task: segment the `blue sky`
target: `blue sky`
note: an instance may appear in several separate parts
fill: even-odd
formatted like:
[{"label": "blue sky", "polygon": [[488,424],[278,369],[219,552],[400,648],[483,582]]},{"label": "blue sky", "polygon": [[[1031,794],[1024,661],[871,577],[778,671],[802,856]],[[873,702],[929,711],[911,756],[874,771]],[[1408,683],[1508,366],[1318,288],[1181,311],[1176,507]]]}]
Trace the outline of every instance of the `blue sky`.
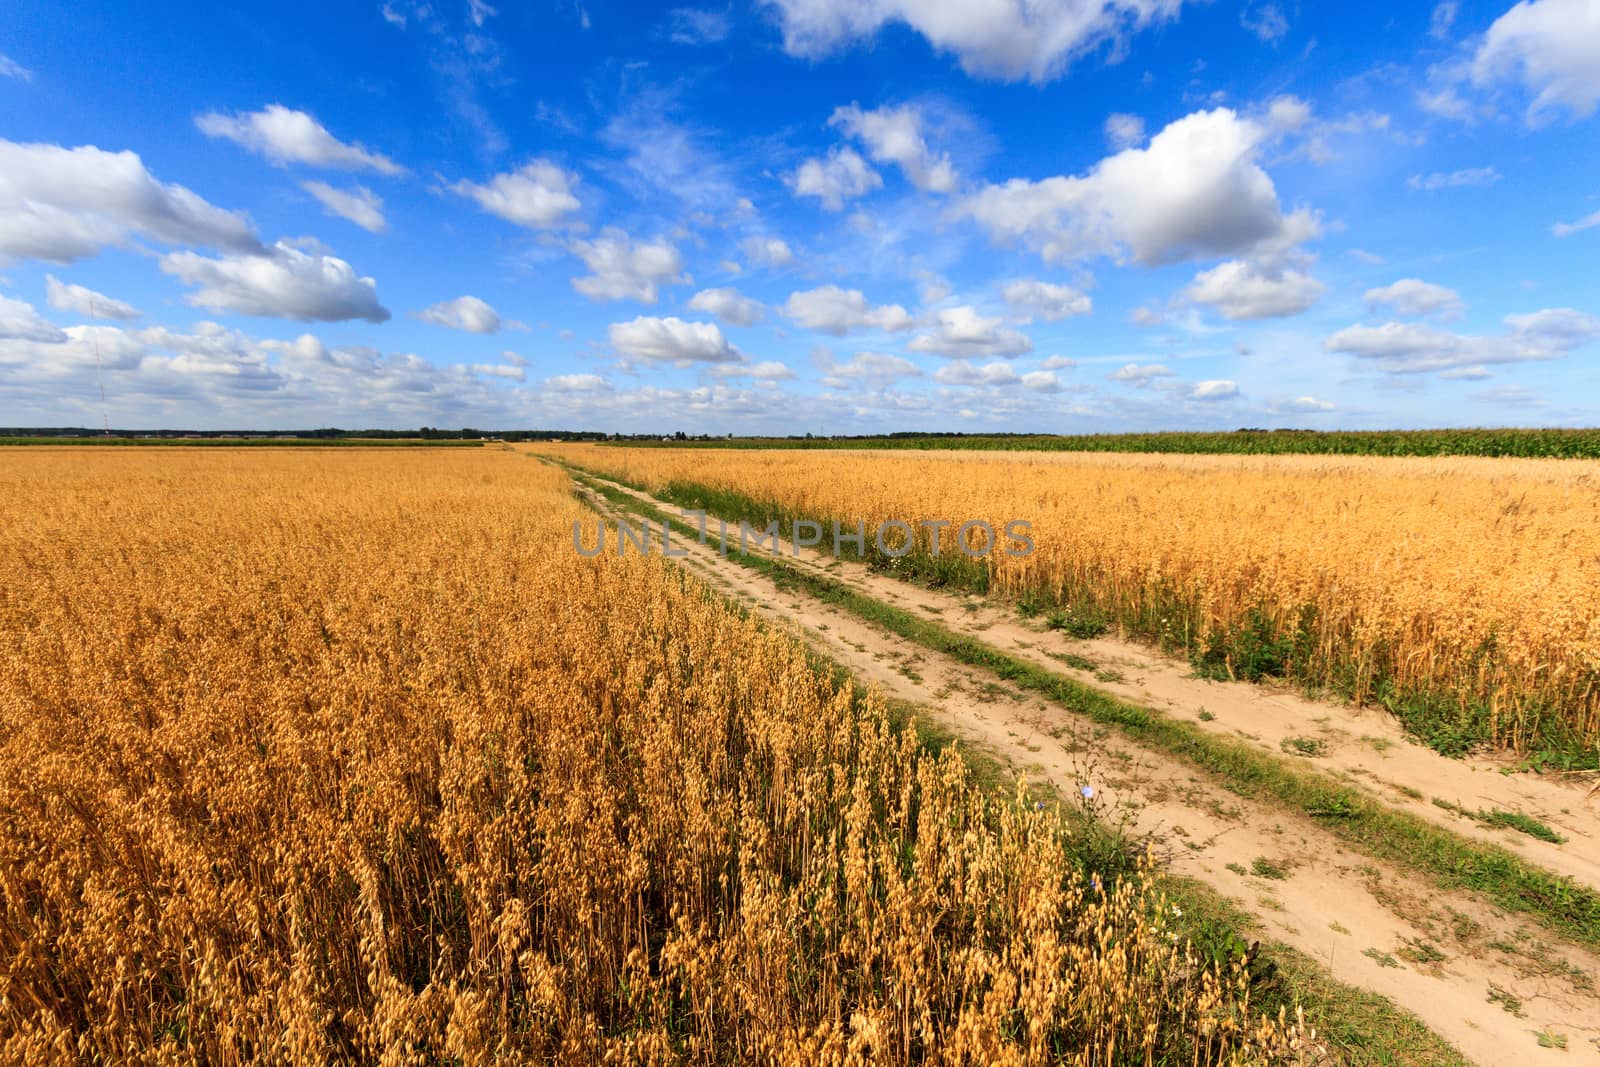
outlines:
[{"label": "blue sky", "polygon": [[158,18],[131,5],[12,2],[0,34],[0,424],[142,427],[532,427],[647,432],[1097,431],[1254,426],[1594,425],[1600,402],[1600,0],[1384,5],[1147,0],[799,0],[682,7],[567,0],[167,6]]}]

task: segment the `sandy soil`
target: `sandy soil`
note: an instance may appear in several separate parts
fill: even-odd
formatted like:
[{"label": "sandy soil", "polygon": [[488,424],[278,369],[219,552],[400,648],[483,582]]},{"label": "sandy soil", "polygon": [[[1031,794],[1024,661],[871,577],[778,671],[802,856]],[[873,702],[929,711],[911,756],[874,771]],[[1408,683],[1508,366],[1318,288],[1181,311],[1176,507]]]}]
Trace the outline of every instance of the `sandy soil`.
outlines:
[{"label": "sandy soil", "polygon": [[[1138,745],[1038,696],[1014,690],[993,675],[877,629],[848,613],[789,590],[704,546],[674,538],[690,554],[679,562],[717,590],[782,624],[886,694],[920,704],[929,716],[1031,780],[1050,783],[1074,801],[1088,785],[1099,815],[1152,838],[1174,871],[1202,880],[1258,918],[1264,932],[1322,961],[1337,979],[1390,997],[1478,1062],[1600,1062],[1600,960],[1467,893],[1445,893],[1426,881],[1347,849],[1310,818],[1238,796],[1175,757]],[[1600,807],[1584,798],[1586,783],[1508,774],[1493,761],[1451,761],[1407,741],[1397,725],[1382,712],[1308,700],[1290,692],[1192,678],[1186,665],[1119,640],[1072,641],[976,598],[925,590],[806,549],[796,558],[787,544],[780,546],[785,563],[819,570],[886,603],[912,610],[1029,660],[1133,701],[1194,719],[1207,729],[1234,734],[1275,753],[1288,737],[1322,740],[1326,753],[1310,760],[1392,803],[1472,837],[1488,839],[1591,885],[1600,884]],[[1568,838],[1555,846],[1511,831],[1489,829],[1435,806],[1434,796],[1469,809],[1496,807],[1538,816]],[[1073,671],[1051,654],[1078,654],[1096,663],[1096,672]],[[1539,1031],[1567,1035],[1567,1051],[1539,1047]]]}]

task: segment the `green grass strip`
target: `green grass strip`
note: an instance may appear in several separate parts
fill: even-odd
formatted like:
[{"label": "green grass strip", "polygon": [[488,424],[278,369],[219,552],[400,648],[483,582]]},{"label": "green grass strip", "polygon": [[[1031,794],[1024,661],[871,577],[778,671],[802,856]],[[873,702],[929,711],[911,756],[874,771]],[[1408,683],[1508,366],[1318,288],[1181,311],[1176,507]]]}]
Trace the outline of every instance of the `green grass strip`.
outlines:
[{"label": "green grass strip", "polygon": [[[726,557],[907,639],[971,665],[984,668],[1020,688],[1035,692],[1097,723],[1114,727],[1130,738],[1178,756],[1215,776],[1234,793],[1306,813],[1341,841],[1364,854],[1422,874],[1444,889],[1471,889],[1506,910],[1526,916],[1573,943],[1600,951],[1600,894],[1566,876],[1554,874],[1495,845],[1472,841],[1420,818],[1389,807],[1319,771],[1303,769],[1241,741],[1205,731],[1193,723],[1118,698],[1018,658],[977,639],[866,596],[833,579],[796,569],[772,558],[732,551]],[[668,525],[688,538],[698,537],[698,528],[568,466],[574,477],[618,507]]]}]

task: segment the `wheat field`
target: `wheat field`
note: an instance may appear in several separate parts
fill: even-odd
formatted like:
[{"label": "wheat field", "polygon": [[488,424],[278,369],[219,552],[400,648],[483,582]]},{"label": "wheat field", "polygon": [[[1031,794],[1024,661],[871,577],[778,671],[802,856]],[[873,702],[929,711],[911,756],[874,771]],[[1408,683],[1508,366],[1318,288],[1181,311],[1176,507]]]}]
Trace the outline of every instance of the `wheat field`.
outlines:
[{"label": "wheat field", "polygon": [[953,750],[932,756],[889,720],[881,701],[822,671],[792,639],[761,627],[658,559],[578,558],[569,525],[584,515],[562,473],[515,453],[140,452],[44,450],[6,457],[0,487],[0,1060],[16,1063],[454,1063],[1095,1064],[1303,1062],[1315,1038],[1293,1018],[1259,1016],[1243,968],[1205,963],[1171,930],[1172,907],[1145,872],[1106,882],[1076,861],[1054,810],[985,793]]},{"label": "wheat field", "polygon": [[1600,731],[1600,462],[1513,459],[987,453],[628,449],[592,446],[539,446],[579,465],[687,500],[702,488],[741,495],[751,513],[859,522],[984,519],[998,530],[1014,518],[1031,522],[1036,551],[1022,559],[995,552],[983,562],[982,584],[1016,597],[1102,612],[1129,631],[1250,677],[1255,659],[1297,681],[1388,704],[1440,747],[1487,741],[1526,751],[1548,747],[1592,762]]}]

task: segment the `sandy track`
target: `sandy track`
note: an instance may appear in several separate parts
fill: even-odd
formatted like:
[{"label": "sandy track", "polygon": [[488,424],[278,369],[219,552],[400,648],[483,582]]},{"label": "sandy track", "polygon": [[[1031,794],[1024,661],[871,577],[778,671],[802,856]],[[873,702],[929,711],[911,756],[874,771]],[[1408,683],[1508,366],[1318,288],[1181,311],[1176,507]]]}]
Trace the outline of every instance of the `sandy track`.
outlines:
[{"label": "sandy track", "polygon": [[[1350,850],[1307,816],[1239,796],[1170,754],[1145,748],[1036,696],[1015,691],[994,675],[880,630],[845,611],[795,592],[705,546],[673,538],[689,555],[678,561],[713,587],[788,628],[883,692],[921,705],[929,716],[1032,780],[1048,782],[1070,798],[1089,785],[1104,818],[1122,820],[1136,833],[1152,835],[1174,871],[1204,881],[1256,917],[1266,933],[1319,959],[1337,979],[1391,997],[1477,1062],[1600,1062],[1600,999],[1593,985],[1600,958],[1552,940],[1538,928],[1467,893],[1445,893],[1429,882]],[[1381,715],[1240,684],[1206,682],[1136,646],[1110,640],[1078,642],[1034,629],[978,599],[924,590],[805,549],[797,559],[784,544],[783,562],[821,571],[882,601],[932,617],[949,627],[1135,702],[1193,717],[1203,708],[1215,716],[1205,727],[1236,734],[1275,751],[1284,737],[1313,736],[1329,750],[1317,762],[1462,833],[1486,837],[1593,884],[1598,820],[1577,786],[1503,776],[1493,764],[1449,761],[1405,741],[1395,724]],[[1568,844],[1537,849],[1448,814],[1430,803],[1434,795],[1468,807],[1495,806],[1537,814],[1569,836]],[[1101,677],[1071,670],[1049,654],[1070,651],[1096,661]],[[1568,1051],[1540,1048],[1537,1034],[1566,1034]],[[677,510],[641,493],[614,487],[675,514]],[[1424,791],[1425,799],[1411,800],[1388,783]]]}]

